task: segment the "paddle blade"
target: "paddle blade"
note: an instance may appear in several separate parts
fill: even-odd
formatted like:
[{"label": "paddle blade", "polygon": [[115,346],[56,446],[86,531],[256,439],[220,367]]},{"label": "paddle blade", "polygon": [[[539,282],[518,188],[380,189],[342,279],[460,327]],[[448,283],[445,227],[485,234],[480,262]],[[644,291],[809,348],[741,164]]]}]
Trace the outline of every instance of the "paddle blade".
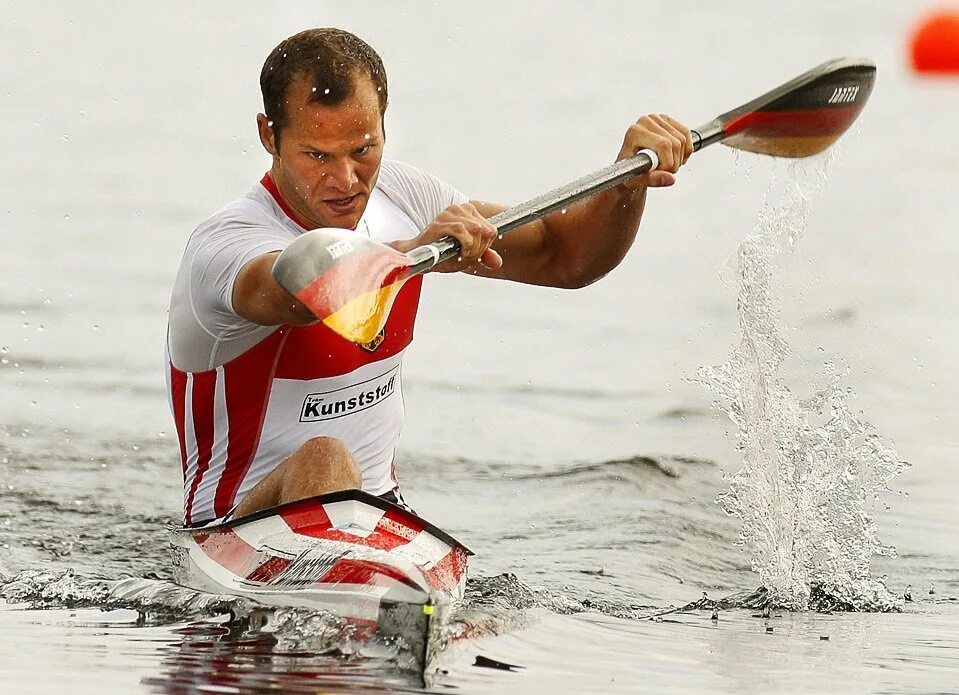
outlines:
[{"label": "paddle blade", "polygon": [[722,134],[718,139],[733,148],[780,157],[806,157],[820,153],[834,143],[859,116],[873,88],[876,72],[876,66],[870,60],[843,58],[827,62],[739,108],[718,117],[710,126],[720,126]]},{"label": "paddle blade", "polygon": [[372,342],[384,327],[394,300],[408,276],[409,259],[402,253],[350,231],[339,229],[319,229],[304,233],[290,244],[278,257],[273,268],[273,276],[280,285],[294,296],[329,328],[351,342],[362,344]]}]

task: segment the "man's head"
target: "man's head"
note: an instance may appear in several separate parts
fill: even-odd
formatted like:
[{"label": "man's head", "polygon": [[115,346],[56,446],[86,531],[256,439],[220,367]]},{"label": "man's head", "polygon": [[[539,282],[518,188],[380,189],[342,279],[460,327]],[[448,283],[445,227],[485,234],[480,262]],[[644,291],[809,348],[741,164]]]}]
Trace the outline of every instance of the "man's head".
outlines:
[{"label": "man's head", "polygon": [[271,123],[275,137],[278,141],[287,122],[287,99],[290,86],[298,78],[306,78],[317,89],[312,92],[311,102],[335,107],[353,95],[358,80],[369,79],[377,90],[381,119],[385,112],[388,101],[387,75],[380,56],[365,42],[351,33],[335,28],[318,28],[304,31],[287,38],[272,50],[261,69],[260,82],[265,114]]},{"label": "man's head", "polygon": [[367,204],[378,173],[384,141],[383,118],[387,103],[387,79],[381,59],[369,45],[350,33],[337,29],[311,29],[282,41],[269,55],[262,69],[260,80],[265,112],[257,117],[261,142],[274,159],[271,174],[284,200],[302,221],[311,227],[355,227]]}]

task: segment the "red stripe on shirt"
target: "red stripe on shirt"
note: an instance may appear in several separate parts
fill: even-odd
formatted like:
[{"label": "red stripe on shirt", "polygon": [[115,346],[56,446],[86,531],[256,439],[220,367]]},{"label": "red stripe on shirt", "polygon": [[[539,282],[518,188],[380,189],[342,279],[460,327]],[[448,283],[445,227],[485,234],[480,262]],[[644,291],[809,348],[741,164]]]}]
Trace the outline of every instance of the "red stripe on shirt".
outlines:
[{"label": "red stripe on shirt", "polygon": [[192,377],[192,396],[191,400],[194,431],[197,449],[197,469],[189,492],[186,507],[185,523],[192,523],[193,504],[196,492],[204,474],[209,467],[214,437],[214,403],[217,374],[215,370],[201,372],[193,372]]},{"label": "red stripe on shirt", "polygon": [[295,213],[286,203],[282,197],[271,176],[270,172],[267,172],[260,182],[271,195],[285,214],[298,225],[304,229],[309,230],[313,228],[308,225],[298,217]]},{"label": "red stripe on shirt", "polygon": [[226,465],[217,486],[214,501],[214,513],[216,517],[224,516],[234,505],[238,489],[254,458],[259,441],[269,400],[271,386],[280,356],[290,332],[290,327],[284,326],[239,357],[224,365],[224,386],[229,432]]},{"label": "red stripe on shirt", "polygon": [[179,443],[182,471],[185,480],[187,468],[187,459],[185,435],[185,398],[187,378],[187,373],[175,368],[171,361],[169,365],[171,376],[171,395],[173,412]]}]

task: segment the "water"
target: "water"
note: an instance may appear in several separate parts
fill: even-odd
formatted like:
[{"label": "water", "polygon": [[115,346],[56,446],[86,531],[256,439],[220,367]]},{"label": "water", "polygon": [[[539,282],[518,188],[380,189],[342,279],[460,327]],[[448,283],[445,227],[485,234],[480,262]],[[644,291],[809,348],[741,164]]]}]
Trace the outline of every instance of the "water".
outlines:
[{"label": "water", "polygon": [[[467,615],[497,634],[451,646],[437,688],[479,692],[824,692],[924,692],[955,690],[959,542],[955,537],[957,372],[955,191],[959,87],[952,81],[916,81],[903,69],[902,39],[921,6],[817,3],[777,8],[753,2],[715,12],[694,4],[514,7],[498,2],[482,7],[313,4],[309,9],[206,6],[185,11],[47,4],[9,10],[4,25],[2,205],[0,328],[0,590],[10,601],[0,612],[0,675],[5,692],[197,692],[416,689],[392,668],[390,648],[358,656],[333,622],[293,613],[269,630],[227,622],[228,603],[171,585],[165,527],[177,517],[180,469],[161,374],[165,307],[184,240],[198,220],[257,181],[266,165],[253,129],[258,65],[278,39],[317,22],[351,28],[380,49],[391,75],[388,153],[438,173],[477,198],[515,203],[608,163],[627,123],[648,109],[667,111],[697,124],[830,57],[862,54],[877,60],[880,80],[860,124],[846,136],[818,193],[784,219],[767,214],[809,178],[781,164],[716,148],[695,156],[674,189],[652,193],[639,241],[621,268],[595,286],[573,293],[447,277],[428,277],[416,342],[406,364],[408,420],[398,465],[407,496],[421,513],[476,550]],[[735,362],[743,343],[738,298],[743,243],[773,218],[801,224],[801,232],[745,256],[768,270],[772,324],[753,325],[756,359]],[[804,586],[832,577],[832,593],[880,581],[886,593],[850,592],[845,598],[881,598],[902,612],[824,613],[728,607],[715,601],[770,586],[780,602],[805,601]],[[795,485],[772,502],[755,483],[776,450],[829,454],[778,459]],[[699,371],[726,362],[764,377],[765,389],[721,390],[723,371]],[[780,558],[756,529],[763,518],[806,549]],[[827,510],[866,509],[843,536],[811,512],[825,499]],[[856,466],[876,474],[849,487],[836,474]],[[478,654],[524,668],[500,670],[472,666]],[[733,423],[712,401],[731,409],[741,399],[743,420]],[[747,397],[767,394],[764,412]]]}]

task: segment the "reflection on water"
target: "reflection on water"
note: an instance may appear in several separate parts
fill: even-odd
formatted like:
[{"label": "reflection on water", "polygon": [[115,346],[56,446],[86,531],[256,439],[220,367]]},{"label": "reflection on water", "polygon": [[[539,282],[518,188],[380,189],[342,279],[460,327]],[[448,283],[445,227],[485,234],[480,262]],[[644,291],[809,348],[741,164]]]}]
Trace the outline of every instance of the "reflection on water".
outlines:
[{"label": "reflection on water", "polygon": [[196,623],[172,630],[177,640],[161,648],[161,673],[142,680],[152,691],[172,694],[201,692],[288,693],[377,693],[418,691],[416,678],[391,669],[389,658],[344,653],[336,649],[320,652],[289,650],[279,647],[276,635],[256,630],[248,630],[225,623]]}]

